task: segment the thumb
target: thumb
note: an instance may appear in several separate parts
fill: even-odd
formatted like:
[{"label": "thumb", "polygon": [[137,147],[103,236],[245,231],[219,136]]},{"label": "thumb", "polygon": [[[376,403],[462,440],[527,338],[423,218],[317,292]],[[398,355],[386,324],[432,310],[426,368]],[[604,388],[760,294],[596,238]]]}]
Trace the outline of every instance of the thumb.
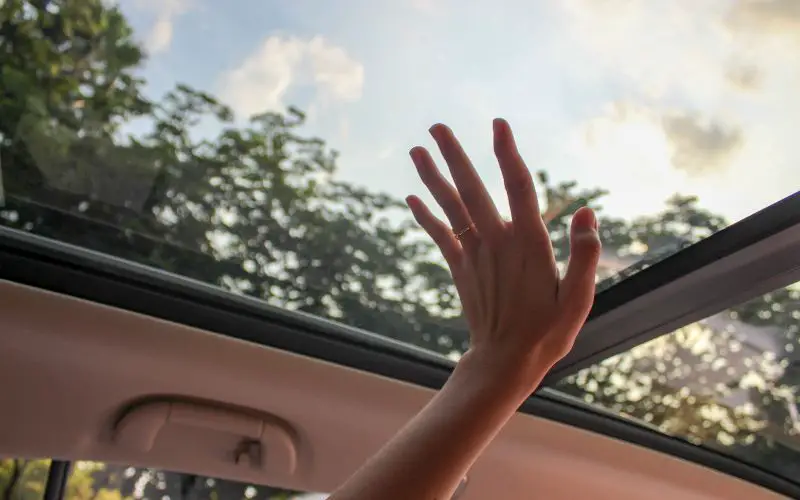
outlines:
[{"label": "thumb", "polygon": [[594,299],[596,271],[601,251],[601,245],[597,230],[597,220],[593,211],[587,207],[582,207],[573,216],[570,233],[570,255],[566,273],[560,284],[558,300],[565,315],[565,320],[570,323],[577,322],[581,324],[587,317]]}]

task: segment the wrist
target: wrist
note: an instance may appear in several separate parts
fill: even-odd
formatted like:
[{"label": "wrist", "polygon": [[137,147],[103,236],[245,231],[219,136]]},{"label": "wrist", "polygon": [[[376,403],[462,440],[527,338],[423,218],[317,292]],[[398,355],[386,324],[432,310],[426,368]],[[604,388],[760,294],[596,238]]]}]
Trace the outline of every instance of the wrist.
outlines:
[{"label": "wrist", "polygon": [[523,355],[518,352],[503,354],[502,349],[479,347],[472,347],[462,356],[455,369],[451,378],[454,383],[467,385],[477,390],[487,391],[498,399],[512,401],[518,406],[535,390],[551,366],[544,366],[543,360],[536,349]]}]

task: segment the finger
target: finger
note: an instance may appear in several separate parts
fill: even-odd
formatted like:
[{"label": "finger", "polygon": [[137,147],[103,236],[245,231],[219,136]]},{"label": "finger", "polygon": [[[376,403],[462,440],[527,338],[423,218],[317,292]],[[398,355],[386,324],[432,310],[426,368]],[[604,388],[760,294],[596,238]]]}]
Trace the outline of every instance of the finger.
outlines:
[{"label": "finger", "polygon": [[511,211],[515,234],[519,234],[533,242],[544,242],[549,244],[549,234],[541,216],[532,176],[519,152],[509,125],[505,120],[497,118],[493,122],[494,151],[502,173]]},{"label": "finger", "polygon": [[460,263],[462,252],[461,246],[448,226],[437,218],[432,213],[422,200],[415,196],[410,196],[405,199],[415,219],[425,231],[433,240],[440,250],[443,256],[452,270],[457,269]]},{"label": "finger", "polygon": [[597,231],[597,219],[591,208],[583,207],[573,215],[570,234],[570,255],[567,270],[559,288],[559,301],[564,309],[565,315],[569,320],[582,324],[587,317],[594,299],[596,271],[601,251],[601,245]]},{"label": "finger", "polygon": [[[431,193],[436,201],[445,213],[453,231],[459,232],[471,225],[472,221],[468,212],[458,192],[440,172],[429,152],[424,147],[415,147],[409,152],[420,178]],[[474,229],[462,234],[461,241],[470,252],[478,242],[476,233]]]},{"label": "finger", "polygon": [[437,144],[448,166],[459,194],[471,218],[482,237],[497,241],[505,228],[505,224],[502,220],[487,190],[463,149],[449,128],[442,124],[438,124],[431,127],[430,132]]}]

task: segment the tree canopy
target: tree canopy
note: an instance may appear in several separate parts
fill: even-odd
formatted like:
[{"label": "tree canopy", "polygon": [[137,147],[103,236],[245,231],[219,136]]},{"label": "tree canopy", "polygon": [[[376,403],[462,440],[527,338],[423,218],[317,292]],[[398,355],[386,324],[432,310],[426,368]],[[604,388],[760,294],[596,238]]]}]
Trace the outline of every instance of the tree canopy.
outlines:
[{"label": "tree canopy", "polygon": [[[422,236],[399,199],[337,178],[338,155],[323,140],[304,133],[305,115],[296,108],[251,117],[245,125],[236,122],[230,109],[209,93],[180,84],[160,99],[146,97],[136,70],[146,61],[120,9],[101,0],[6,0],[0,4],[0,162],[4,200],[0,215],[3,224],[187,276],[284,307],[330,318],[448,355],[464,352],[467,338],[455,289],[433,246]],[[790,286],[605,361],[559,383],[560,390],[633,417],[667,432],[766,465],[790,477],[799,472],[796,405],[800,372],[797,353],[800,292]],[[655,259],[704,238],[729,224],[724,218],[700,208],[694,197],[675,195],[660,214],[629,220],[610,217],[602,212],[603,189],[550,181],[546,172],[538,172],[556,257],[562,265],[568,258],[568,218],[577,206],[588,204],[598,211],[605,253],[624,259]],[[138,468],[122,481],[101,464],[74,470],[68,498],[113,500],[131,497],[136,478],[151,479],[160,472]],[[33,498],[42,493],[46,461],[3,460],[0,470],[0,498]],[[748,352],[736,331],[761,331],[777,341],[768,351]],[[218,481],[202,487],[221,498],[244,498],[246,485]],[[215,135],[197,138],[193,127],[213,120]],[[125,126],[136,118],[150,130],[132,135]],[[601,273],[604,288],[623,278],[608,269]],[[278,490],[261,490],[263,495],[279,495]]]}]

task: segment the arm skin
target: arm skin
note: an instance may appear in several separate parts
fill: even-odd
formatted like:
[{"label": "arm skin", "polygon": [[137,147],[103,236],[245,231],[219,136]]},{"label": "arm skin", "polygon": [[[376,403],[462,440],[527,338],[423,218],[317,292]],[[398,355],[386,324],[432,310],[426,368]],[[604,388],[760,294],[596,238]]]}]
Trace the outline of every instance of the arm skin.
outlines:
[{"label": "arm skin", "polygon": [[[487,446],[530,394],[529,377],[522,384],[510,379],[505,372],[478,352],[468,352],[462,359],[445,385],[419,414],[414,417],[388,444],[332,496],[330,500],[355,500],[370,499],[393,500],[442,500],[449,499],[468,470]],[[547,371],[543,369],[537,378],[541,380]]]}]

